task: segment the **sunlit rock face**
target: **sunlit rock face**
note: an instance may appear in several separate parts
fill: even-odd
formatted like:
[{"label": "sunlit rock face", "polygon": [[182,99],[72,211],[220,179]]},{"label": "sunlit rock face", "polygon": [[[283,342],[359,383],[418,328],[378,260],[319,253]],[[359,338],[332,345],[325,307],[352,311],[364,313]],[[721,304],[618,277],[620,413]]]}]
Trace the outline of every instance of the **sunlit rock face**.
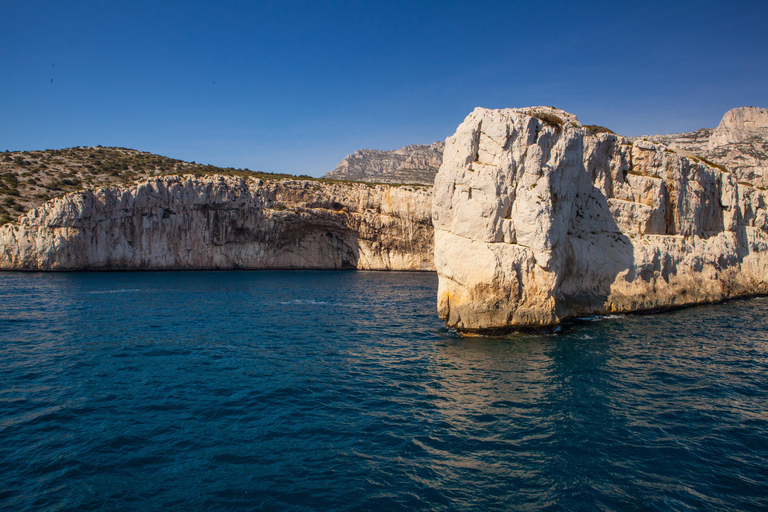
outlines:
[{"label": "sunlit rock face", "polygon": [[719,124],[713,131],[708,142],[708,149],[712,150],[718,147],[731,143],[737,143],[742,142],[752,137],[758,136],[764,139],[768,138],[768,109],[753,107],[740,107],[731,110],[726,113]]},{"label": "sunlit rock face", "polygon": [[753,107],[738,107],[730,110],[725,114],[717,127],[713,129],[701,129],[694,132],[665,135],[652,135],[630,138],[635,141],[645,139],[662,144],[684,156],[693,156],[726,168],[737,177],[737,181],[763,187],[768,187],[768,109]]},{"label": "sunlit rock face", "polygon": [[0,227],[0,268],[35,270],[120,269],[274,268],[329,269],[432,270],[431,189],[424,187],[401,187],[360,184],[338,184],[296,180],[264,181],[260,179],[211,176],[202,178],[170,176],[146,181],[130,186],[72,193],[30,211],[17,222]]},{"label": "sunlit rock face", "polygon": [[439,276],[438,313],[449,325],[463,331],[488,331],[550,326],[576,316],[664,308],[768,292],[768,194],[764,188],[738,182],[736,176],[717,167],[672,152],[664,145],[641,140],[634,142],[612,133],[597,133],[581,126],[574,115],[547,106],[524,109],[490,110],[479,108],[471,113],[446,142],[444,159],[434,185],[435,266]]},{"label": "sunlit rock face", "polygon": [[350,180],[381,183],[414,183],[432,186],[436,174],[442,162],[442,154],[444,147],[444,141],[439,141],[428,145],[410,145],[391,151],[385,151],[365,149],[358,150],[344,158],[333,171],[326,174],[325,178],[337,180]]}]

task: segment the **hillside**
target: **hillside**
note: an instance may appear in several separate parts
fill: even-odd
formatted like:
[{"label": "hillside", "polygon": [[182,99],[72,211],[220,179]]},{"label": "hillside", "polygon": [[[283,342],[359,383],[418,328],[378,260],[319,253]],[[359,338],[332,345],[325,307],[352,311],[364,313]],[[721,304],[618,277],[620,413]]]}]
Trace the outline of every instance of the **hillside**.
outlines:
[{"label": "hillside", "polygon": [[[224,168],[179,160],[132,149],[99,146],[95,147],[76,147],[56,150],[9,152],[0,153],[0,225],[13,221],[22,214],[41,205],[52,198],[61,196],[69,192],[127,185],[146,178],[165,175],[188,174],[198,176],[217,174],[232,176],[256,177],[264,179],[296,178],[290,175],[255,172],[246,169]],[[314,179],[303,175],[302,179]]]}]

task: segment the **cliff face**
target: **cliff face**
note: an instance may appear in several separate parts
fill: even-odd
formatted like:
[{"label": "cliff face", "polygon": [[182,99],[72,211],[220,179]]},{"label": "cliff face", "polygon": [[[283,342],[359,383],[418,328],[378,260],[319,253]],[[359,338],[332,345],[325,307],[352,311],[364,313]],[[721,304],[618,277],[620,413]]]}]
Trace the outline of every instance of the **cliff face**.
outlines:
[{"label": "cliff face", "polygon": [[420,187],[371,186],[364,184],[337,184],[297,180],[277,180],[216,176],[195,178],[190,176],[164,176],[128,186],[72,193],[50,201],[22,216],[19,221],[0,227],[0,269],[52,270],[109,269],[280,268],[326,269],[431,270],[433,248],[430,190]]},{"label": "cliff face", "polygon": [[718,126],[713,131],[709,139],[707,149],[711,151],[715,148],[729,144],[742,142],[753,137],[768,138],[768,109],[753,107],[741,107],[730,110],[726,113]]},{"label": "cliff face", "polygon": [[327,173],[324,177],[329,179],[362,181],[382,183],[415,183],[427,185],[432,185],[436,174],[442,162],[442,155],[445,143],[441,141],[428,145],[411,145],[392,151],[384,151],[364,149],[356,151],[342,160],[333,171]]},{"label": "cliff face", "polygon": [[735,174],[670,151],[665,145],[644,141],[633,142],[614,134],[592,134],[571,114],[544,106],[527,109],[474,110],[446,142],[444,161],[434,183],[435,266],[439,275],[438,312],[449,325],[465,331],[504,330],[521,327],[553,325],[569,317],[651,309],[714,301],[747,294],[768,293],[768,193],[762,188],[739,182]]}]

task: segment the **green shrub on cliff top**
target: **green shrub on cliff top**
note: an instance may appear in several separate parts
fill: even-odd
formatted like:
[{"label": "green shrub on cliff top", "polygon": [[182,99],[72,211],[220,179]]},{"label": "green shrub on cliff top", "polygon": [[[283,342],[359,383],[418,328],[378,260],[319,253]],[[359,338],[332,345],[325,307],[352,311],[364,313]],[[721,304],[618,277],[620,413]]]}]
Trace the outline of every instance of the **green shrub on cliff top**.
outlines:
[{"label": "green shrub on cliff top", "polygon": [[600,133],[604,133],[615,134],[615,132],[614,132],[608,128],[598,125],[583,125],[583,127],[587,129],[590,133],[591,135],[595,135]]},{"label": "green shrub on cliff top", "polygon": [[559,116],[546,112],[538,112],[534,113],[531,113],[532,116],[549,125],[554,127],[557,133],[561,132],[564,121]]}]

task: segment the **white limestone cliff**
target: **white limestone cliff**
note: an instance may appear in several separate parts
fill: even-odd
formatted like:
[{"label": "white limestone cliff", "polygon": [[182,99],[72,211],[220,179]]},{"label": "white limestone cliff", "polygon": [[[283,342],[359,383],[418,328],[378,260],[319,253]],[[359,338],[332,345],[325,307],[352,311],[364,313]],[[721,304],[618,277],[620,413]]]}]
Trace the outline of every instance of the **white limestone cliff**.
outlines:
[{"label": "white limestone cliff", "polygon": [[443,163],[434,183],[433,222],[435,229],[435,265],[439,277],[438,312],[448,325],[467,332],[550,326],[569,318],[593,314],[640,311],[721,300],[744,295],[768,293],[768,195],[764,188],[738,182],[734,175],[702,161],[677,155],[661,144],[629,140],[611,133],[590,134],[573,115],[547,106],[524,109],[487,110],[479,108],[471,113],[446,142]]},{"label": "white limestone cliff", "polygon": [[432,270],[431,191],[423,187],[402,187],[360,184],[339,184],[305,180],[276,180],[215,176],[199,178],[188,176],[165,176],[129,186],[71,193],[61,198],[52,200],[22,216],[20,220],[0,227],[0,269],[39,270],[112,269],[290,268],[323,269]]}]

